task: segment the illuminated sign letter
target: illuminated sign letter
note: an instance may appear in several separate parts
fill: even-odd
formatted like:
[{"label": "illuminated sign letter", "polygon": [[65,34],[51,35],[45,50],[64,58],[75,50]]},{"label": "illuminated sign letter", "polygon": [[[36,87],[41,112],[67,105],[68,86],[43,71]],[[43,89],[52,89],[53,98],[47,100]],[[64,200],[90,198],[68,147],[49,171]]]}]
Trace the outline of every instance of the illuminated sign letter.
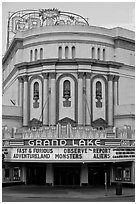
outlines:
[{"label": "illuminated sign letter", "polygon": [[[52,140],[52,146],[55,146],[53,145],[58,146],[58,140]],[[54,145],[54,143],[55,143],[55,144]]]},{"label": "illuminated sign letter", "polygon": [[44,144],[42,145],[46,146],[50,146],[50,144],[49,140],[44,140]]},{"label": "illuminated sign letter", "polygon": [[78,146],[78,144],[76,144],[74,138],[72,141],[72,145],[74,146]]},{"label": "illuminated sign letter", "polygon": [[85,141],[84,140],[80,140],[79,142],[79,146],[83,146],[81,145],[85,146]]},{"label": "illuminated sign letter", "polygon": [[60,140],[60,146],[66,146],[66,142],[67,144],[66,140]]},{"label": "illuminated sign letter", "polygon": [[95,144],[96,146],[100,146],[100,140],[95,140]]},{"label": "illuminated sign letter", "polygon": [[42,146],[42,140],[36,140],[36,146]]},{"label": "illuminated sign letter", "polygon": [[87,140],[87,146],[93,146],[93,141],[91,140]]},{"label": "illuminated sign letter", "polygon": [[29,146],[34,146],[34,140],[29,140],[28,143]]}]

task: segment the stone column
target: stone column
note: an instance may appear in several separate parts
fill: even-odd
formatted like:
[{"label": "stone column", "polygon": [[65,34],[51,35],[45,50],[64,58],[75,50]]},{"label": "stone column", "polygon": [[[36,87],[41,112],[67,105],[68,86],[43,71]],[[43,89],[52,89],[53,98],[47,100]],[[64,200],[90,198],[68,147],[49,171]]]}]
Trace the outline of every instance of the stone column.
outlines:
[{"label": "stone column", "polygon": [[54,185],[53,178],[53,167],[51,163],[49,164],[47,164],[46,167],[46,184],[54,186],[52,185]]},{"label": "stone column", "polygon": [[51,97],[50,98],[51,102],[50,100],[51,107],[50,105],[51,109],[50,114],[51,114],[50,119],[51,120],[50,123],[52,125],[56,125],[56,73],[50,73],[51,79]]},{"label": "stone column", "polygon": [[98,49],[95,45],[94,50],[94,59],[97,59],[97,49]]},{"label": "stone column", "polygon": [[19,106],[21,106],[22,108],[23,102],[23,81],[22,77],[20,77],[18,78],[19,82]]},{"label": "stone column", "polygon": [[103,49],[104,48],[100,47],[100,60],[103,60]]},{"label": "stone column", "polygon": [[84,185],[84,186],[88,185],[88,165],[86,164],[82,164],[81,167],[80,181],[80,186]]},{"label": "stone column", "polygon": [[83,125],[83,73],[78,73],[78,125]]},{"label": "stone column", "polygon": [[119,104],[118,99],[118,84],[119,76],[115,76],[114,79],[114,105],[118,105]]},{"label": "stone column", "polygon": [[91,73],[86,73],[86,96],[85,94],[86,98],[85,96],[86,110],[86,125],[91,125]]},{"label": "stone column", "polygon": [[28,76],[24,76],[23,79],[24,83],[24,87],[23,102],[23,126],[28,126],[28,108],[29,104],[27,103],[29,103],[28,96]]},{"label": "stone column", "polygon": [[114,76],[112,75],[108,75],[108,126],[112,127],[113,125],[113,80]]},{"label": "stone column", "polygon": [[43,85],[43,125],[46,126],[48,125],[48,104],[49,100],[48,89],[48,73],[43,73],[44,82]]},{"label": "stone column", "polygon": [[21,181],[25,183],[26,185],[26,166],[22,166],[21,169]]},{"label": "stone column", "polygon": [[135,162],[133,160],[131,170],[131,182],[135,184]]}]

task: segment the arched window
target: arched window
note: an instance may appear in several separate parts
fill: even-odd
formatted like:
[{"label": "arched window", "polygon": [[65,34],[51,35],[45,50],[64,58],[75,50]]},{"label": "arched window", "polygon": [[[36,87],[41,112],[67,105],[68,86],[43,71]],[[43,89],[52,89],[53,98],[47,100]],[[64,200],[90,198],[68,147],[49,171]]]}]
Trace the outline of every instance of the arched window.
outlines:
[{"label": "arched window", "polygon": [[70,97],[70,81],[69,80],[65,80],[63,86],[63,96],[65,99],[69,99]]},{"label": "arched window", "polygon": [[98,48],[97,51],[97,59],[100,60],[100,48]]},{"label": "arched window", "polygon": [[37,49],[35,49],[35,62],[37,59]]},{"label": "arched window", "polygon": [[91,50],[92,59],[95,59],[95,48],[93,46]]},{"label": "arched window", "polygon": [[106,60],[106,56],[105,49],[103,49],[103,60],[105,61]]},{"label": "arched window", "polygon": [[33,90],[33,97],[34,103],[33,104],[33,108],[39,108],[39,101],[38,103],[39,97],[39,83],[37,82],[35,82],[33,86],[34,87]]},{"label": "arched window", "polygon": [[73,45],[72,50],[72,59],[76,58],[75,57],[75,47]]},{"label": "arched window", "polygon": [[34,60],[33,59],[33,52],[34,51],[30,50],[30,61]]},{"label": "arched window", "polygon": [[34,91],[33,98],[36,102],[39,98],[39,84],[40,83],[36,82],[34,84]]},{"label": "arched window", "polygon": [[43,48],[40,48],[40,59],[43,59]]},{"label": "arched window", "polygon": [[68,59],[69,51],[69,49],[67,45],[65,48],[65,58]]},{"label": "arched window", "polygon": [[58,49],[58,58],[61,59],[62,59],[62,49],[61,45]]},{"label": "arched window", "polygon": [[70,107],[71,105],[71,101],[69,101],[69,98],[71,98],[71,90],[70,81],[69,80],[65,80],[63,84],[63,98],[65,98],[65,101],[63,101],[63,106],[66,107]]},{"label": "arched window", "polygon": [[101,103],[102,95],[102,85],[100,81],[97,81],[96,84],[96,100],[97,98],[96,106],[97,108],[101,108],[102,106],[102,101]]}]

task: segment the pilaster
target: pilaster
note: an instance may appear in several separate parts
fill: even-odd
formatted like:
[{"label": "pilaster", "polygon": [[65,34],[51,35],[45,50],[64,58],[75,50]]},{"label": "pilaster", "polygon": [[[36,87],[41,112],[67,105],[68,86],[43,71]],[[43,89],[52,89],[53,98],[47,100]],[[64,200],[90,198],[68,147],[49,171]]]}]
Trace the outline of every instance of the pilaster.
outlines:
[{"label": "pilaster", "polygon": [[19,106],[21,106],[22,108],[23,102],[23,78],[22,77],[18,77],[19,85]]},{"label": "pilaster", "polygon": [[86,76],[86,92],[85,96],[86,110],[86,125],[91,125],[91,73],[86,73],[85,78]]},{"label": "pilaster", "polygon": [[29,104],[27,103],[29,103],[28,96],[28,76],[23,76],[24,86],[23,102],[23,126],[28,126],[28,108]]},{"label": "pilaster", "polygon": [[115,76],[114,79],[114,105],[118,105],[119,104],[118,91],[118,84],[119,76]]},{"label": "pilaster", "polygon": [[113,109],[113,82],[114,76],[112,75],[108,75],[108,126],[112,127],[113,125],[113,114],[114,116]]},{"label": "pilaster", "polygon": [[54,72],[52,73],[50,73],[51,83],[51,92],[50,103],[51,105],[50,108],[51,106],[50,115],[51,113],[50,118],[50,123],[51,125],[55,125],[56,123],[56,73]]},{"label": "pilaster", "polygon": [[80,72],[78,74],[78,125],[83,125],[83,74],[84,73]]},{"label": "pilaster", "polygon": [[43,86],[43,125],[46,126],[48,125],[48,103],[49,99],[48,90],[48,75],[49,77],[48,73],[44,73],[42,74],[44,79]]}]

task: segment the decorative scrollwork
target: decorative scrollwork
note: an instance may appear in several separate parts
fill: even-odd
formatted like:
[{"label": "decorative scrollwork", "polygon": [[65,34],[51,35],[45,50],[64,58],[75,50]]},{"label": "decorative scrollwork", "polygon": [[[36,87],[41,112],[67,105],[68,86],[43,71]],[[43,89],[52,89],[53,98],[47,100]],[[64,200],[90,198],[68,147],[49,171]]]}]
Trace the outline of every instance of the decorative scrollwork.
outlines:
[{"label": "decorative scrollwork", "polygon": [[10,42],[16,33],[17,32],[21,31],[21,32],[26,30],[35,28],[43,26],[48,26],[53,25],[57,26],[62,25],[89,25],[86,19],[83,17],[77,14],[73,13],[60,11],[58,9],[52,8],[54,9],[48,9],[30,10],[23,10],[12,13],[11,14],[8,21],[8,38],[7,47],[8,47]]}]

